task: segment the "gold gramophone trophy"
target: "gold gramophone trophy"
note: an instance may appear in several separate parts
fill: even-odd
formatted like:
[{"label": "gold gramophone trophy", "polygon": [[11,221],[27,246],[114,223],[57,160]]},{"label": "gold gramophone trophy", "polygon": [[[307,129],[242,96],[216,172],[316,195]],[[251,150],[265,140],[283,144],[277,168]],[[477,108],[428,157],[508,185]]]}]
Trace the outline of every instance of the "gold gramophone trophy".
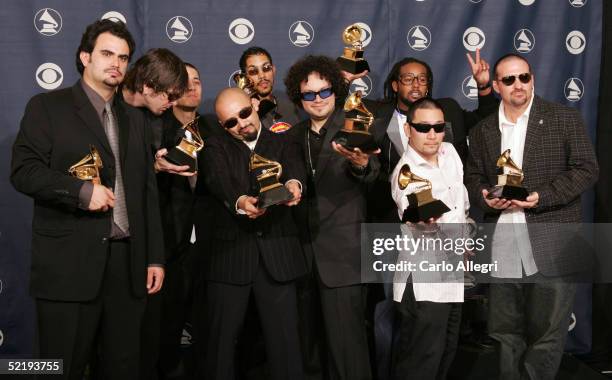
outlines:
[{"label": "gold gramophone trophy", "polygon": [[363,72],[365,70],[370,70],[368,62],[363,58],[364,52],[361,40],[362,32],[362,28],[357,24],[352,24],[345,28],[342,34],[342,38],[345,45],[342,56],[337,58],[337,61],[341,69],[350,73],[355,74]]},{"label": "gold gramophone trophy", "polygon": [[267,159],[255,153],[251,155],[249,168],[251,172],[255,172],[261,170],[260,174],[257,174],[257,180],[260,186],[257,207],[261,209],[293,199],[293,196],[286,187],[278,182],[282,172],[282,165],[278,162]]},{"label": "gold gramophone trophy", "polygon": [[260,118],[264,118],[268,112],[272,110],[276,105],[274,102],[266,98],[260,100],[252,82],[243,72],[239,72],[234,74],[232,78],[237,87],[243,90],[249,97],[257,99],[259,101],[257,114]]},{"label": "gold gramophone trophy", "polygon": [[496,164],[498,168],[508,168],[509,172],[505,174],[498,175],[498,181],[497,185],[489,189],[489,193],[487,197],[488,199],[501,198],[509,200],[515,199],[518,200],[524,200],[528,197],[528,192],[522,185],[524,177],[522,169],[512,160],[510,154],[512,150],[508,149],[499,156]]},{"label": "gold gramophone trophy", "polygon": [[402,218],[402,222],[406,222],[417,223],[423,221],[427,221],[432,218],[437,218],[451,210],[446,204],[439,200],[434,198],[432,194],[432,186],[431,182],[412,173],[408,164],[404,164],[400,170],[398,178],[399,189],[404,190],[412,183],[420,183],[421,185],[417,187],[413,193],[407,195],[409,205],[404,211]]},{"label": "gold gramophone trophy", "polygon": [[344,127],[333,136],[333,141],[341,145],[350,150],[358,147],[362,152],[369,153],[375,151],[378,147],[373,136],[369,131],[369,129],[374,120],[374,116],[365,106],[361,100],[362,96],[360,91],[356,91],[347,98],[344,105],[345,119]]},{"label": "gold gramophone trophy", "polygon": [[98,152],[96,148],[92,145],[89,145],[90,153],[78,162],[70,167],[68,171],[70,175],[82,180],[86,181],[90,181],[94,184],[101,184],[100,174],[100,170],[103,166],[102,161]]},{"label": "gold gramophone trophy", "polygon": [[204,144],[203,140],[199,132],[198,125],[199,116],[181,127],[179,131],[178,144],[170,149],[165,157],[168,161],[176,165],[180,166],[189,165],[189,172],[195,172],[197,169],[197,153],[203,148]]}]

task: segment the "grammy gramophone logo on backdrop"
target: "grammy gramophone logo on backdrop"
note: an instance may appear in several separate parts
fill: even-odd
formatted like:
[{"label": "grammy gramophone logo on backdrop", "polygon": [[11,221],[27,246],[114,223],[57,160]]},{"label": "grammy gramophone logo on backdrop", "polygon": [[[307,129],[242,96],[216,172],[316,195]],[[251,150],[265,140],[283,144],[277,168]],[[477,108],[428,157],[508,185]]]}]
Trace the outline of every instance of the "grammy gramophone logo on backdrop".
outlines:
[{"label": "grammy gramophone logo on backdrop", "polygon": [[183,16],[175,16],[168,20],[166,27],[166,33],[169,39],[177,43],[183,43],[188,41],[192,37],[193,33],[193,26],[190,20]]},{"label": "grammy gramophone logo on backdrop", "polygon": [[311,44],[314,39],[315,33],[313,26],[305,20],[300,20],[295,22],[290,26],[289,31],[289,39],[294,46],[301,47],[305,47]]},{"label": "grammy gramophone logo on backdrop", "polygon": [[37,31],[41,34],[47,36],[52,36],[60,32],[62,25],[62,18],[59,12],[54,9],[50,8],[43,8],[36,13],[34,17],[34,25]]}]

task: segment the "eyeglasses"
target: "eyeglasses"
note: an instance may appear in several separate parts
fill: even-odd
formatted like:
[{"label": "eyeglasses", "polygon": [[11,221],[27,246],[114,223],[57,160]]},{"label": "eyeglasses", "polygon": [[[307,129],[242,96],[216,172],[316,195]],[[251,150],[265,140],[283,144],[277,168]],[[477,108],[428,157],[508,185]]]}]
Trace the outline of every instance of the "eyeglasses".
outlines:
[{"label": "eyeglasses", "polygon": [[428,83],[428,78],[426,74],[421,74],[415,75],[411,73],[410,74],[406,74],[399,76],[399,80],[402,84],[407,86],[411,85],[414,81],[416,79],[418,84],[423,85],[427,85]]},{"label": "eyeglasses", "polygon": [[239,118],[234,117],[228,119],[222,123],[221,124],[222,127],[226,129],[230,129],[234,127],[238,124],[238,118],[243,120],[249,118],[253,111],[253,107],[252,109],[251,105],[240,110],[237,117]]},{"label": "eyeglasses", "polygon": [[526,84],[530,82],[532,77],[530,73],[521,73],[523,74],[505,76],[497,80],[500,80],[504,85],[509,86],[513,85],[517,77],[523,84]]},{"label": "eyeglasses", "polygon": [[265,63],[265,64],[260,67],[262,68],[258,68],[254,66],[250,67],[246,70],[247,75],[251,76],[255,76],[259,74],[260,70],[263,73],[267,73],[273,70],[273,65],[270,63]]},{"label": "eyeglasses", "polygon": [[317,94],[321,99],[325,99],[329,97],[333,94],[333,91],[331,87],[323,89],[317,92],[310,91],[301,93],[301,99],[305,101],[315,101]]},{"label": "eyeglasses", "polygon": [[162,92],[166,95],[169,102],[172,102],[181,98],[182,94],[177,93],[177,92],[166,91]]},{"label": "eyeglasses", "polygon": [[415,123],[410,123],[410,126],[414,128],[417,132],[424,133],[429,133],[429,131],[433,128],[436,133],[440,133],[444,132],[446,124],[446,123],[433,124]]}]

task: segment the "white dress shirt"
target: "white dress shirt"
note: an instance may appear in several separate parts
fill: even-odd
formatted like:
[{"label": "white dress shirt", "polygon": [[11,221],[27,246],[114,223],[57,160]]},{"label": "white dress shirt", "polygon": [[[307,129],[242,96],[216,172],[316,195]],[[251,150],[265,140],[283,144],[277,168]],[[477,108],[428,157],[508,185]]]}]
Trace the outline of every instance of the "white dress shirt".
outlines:
[{"label": "white dress shirt", "polygon": [[[502,278],[521,278],[524,270],[526,275],[536,274],[537,270],[527,229],[525,214],[523,208],[514,208],[502,211],[495,229],[492,244],[492,262],[498,261],[498,270],[491,273],[493,277]],[[524,113],[518,117],[516,123],[512,123],[506,118],[504,104],[500,102],[499,113],[499,127],[501,134],[501,141],[500,154],[510,148],[510,156],[519,168],[523,166],[523,156],[528,122],[533,100],[533,95]],[[508,174],[509,170],[505,168],[503,172]],[[512,226],[499,224],[513,224]]]},{"label": "white dress shirt", "polygon": [[[402,191],[399,187],[398,180],[399,171],[404,164],[408,164],[413,173],[432,182],[432,195],[446,204],[451,209],[438,219],[437,223],[466,223],[469,206],[469,202],[467,190],[463,184],[463,167],[460,157],[451,143],[442,142],[438,152],[438,162],[437,166],[429,163],[422,157],[409,145],[395,168],[391,178],[392,195],[398,207],[398,212],[401,218],[404,211],[409,203],[406,195],[413,193],[419,184],[411,184]],[[464,282],[440,283],[436,282],[428,283],[416,282],[413,274],[413,289],[416,301],[447,302],[463,302],[464,296]],[[396,272],[394,280],[394,300],[400,302],[402,298],[410,272]],[[410,254],[401,250],[397,260],[411,260]],[[405,234],[408,228],[403,224],[402,229]],[[462,279],[464,274],[460,273]]]}]

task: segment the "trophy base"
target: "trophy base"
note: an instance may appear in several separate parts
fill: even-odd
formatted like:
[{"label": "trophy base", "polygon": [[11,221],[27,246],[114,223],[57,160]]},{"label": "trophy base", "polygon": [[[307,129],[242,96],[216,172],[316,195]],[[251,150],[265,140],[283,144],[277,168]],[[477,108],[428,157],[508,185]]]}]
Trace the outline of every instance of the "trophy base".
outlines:
[{"label": "trophy base", "polygon": [[257,205],[257,208],[261,209],[265,208],[285,202],[293,199],[293,196],[285,186],[280,185],[276,187],[259,193]]},{"label": "trophy base", "polygon": [[449,211],[451,211],[446,204],[439,200],[434,200],[434,201],[418,206],[408,206],[403,213],[402,222],[410,222],[412,223],[425,222],[432,218],[436,218]]},{"label": "trophy base", "polygon": [[488,199],[501,198],[505,199],[510,200],[514,199],[522,201],[526,200],[528,195],[528,191],[523,187],[508,185],[501,186],[495,186],[487,190],[490,192],[487,196]]},{"label": "trophy base", "polygon": [[341,69],[348,72],[353,74],[357,74],[370,69],[369,65],[367,61],[363,59],[351,59],[344,57],[338,57],[336,61],[337,61]]},{"label": "trophy base", "polygon": [[333,141],[349,150],[353,150],[355,148],[359,148],[362,152],[367,153],[375,152],[378,148],[373,136],[369,132],[353,131],[341,130],[333,137]]},{"label": "trophy base", "polygon": [[188,172],[195,172],[197,168],[196,167],[196,160],[175,147],[168,150],[167,155],[163,157],[171,163],[178,166],[185,166],[185,165],[189,166]]}]

